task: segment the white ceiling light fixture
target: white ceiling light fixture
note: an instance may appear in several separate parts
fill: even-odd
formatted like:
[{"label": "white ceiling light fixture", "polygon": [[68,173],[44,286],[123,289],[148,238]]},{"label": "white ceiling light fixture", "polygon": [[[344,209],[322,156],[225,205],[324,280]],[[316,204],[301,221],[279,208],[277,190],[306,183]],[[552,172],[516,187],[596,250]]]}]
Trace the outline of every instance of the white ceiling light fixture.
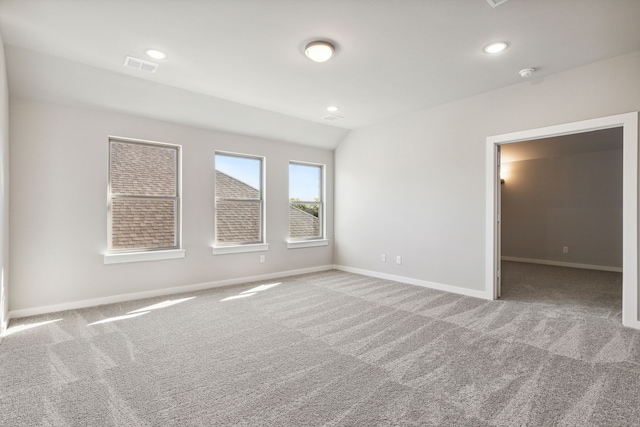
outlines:
[{"label": "white ceiling light fixture", "polygon": [[316,62],[324,62],[330,59],[334,55],[335,47],[331,43],[324,41],[314,41],[307,44],[304,51],[306,56],[312,60]]},{"label": "white ceiling light fixture", "polygon": [[327,109],[326,110],[330,112],[337,112],[340,108],[337,106],[329,106],[325,108]]},{"label": "white ceiling light fixture", "polygon": [[146,55],[154,59],[165,59],[167,56],[167,54],[161,51],[154,49],[147,49],[145,52]]},{"label": "white ceiling light fixture", "polygon": [[493,43],[488,45],[484,47],[483,51],[488,54],[493,54],[501,52],[508,48],[508,44],[505,42],[496,42],[498,43]]}]

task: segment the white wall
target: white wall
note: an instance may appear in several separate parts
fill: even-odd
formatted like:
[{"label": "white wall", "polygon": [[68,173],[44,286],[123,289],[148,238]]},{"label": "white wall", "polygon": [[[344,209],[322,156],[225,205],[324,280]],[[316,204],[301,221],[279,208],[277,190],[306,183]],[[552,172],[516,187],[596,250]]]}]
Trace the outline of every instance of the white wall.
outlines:
[{"label": "white wall", "polygon": [[[501,187],[502,199],[502,256],[565,263],[583,264],[595,267],[613,267],[622,268],[622,159],[622,150],[603,151],[582,153],[550,158],[533,159],[502,164],[502,169],[508,170],[508,176]],[[567,247],[569,252],[563,253],[563,247]]]},{"label": "white wall", "polygon": [[[288,221],[288,161],[293,160],[326,164],[327,168],[328,239],[333,239],[333,151],[196,128],[93,109],[83,109],[12,97],[10,105],[11,165],[11,272],[12,286],[8,309],[23,314],[36,308],[169,288],[331,265],[333,261],[333,245],[298,249],[287,249]],[[106,249],[108,134],[183,145],[183,244],[187,252],[184,259],[103,265],[103,255]],[[266,156],[266,207],[268,252],[219,255],[211,255],[214,236],[214,153],[218,150]],[[260,254],[266,254],[266,263],[259,263]]]},{"label": "white wall", "polygon": [[[485,199],[485,160],[486,136],[501,134],[640,110],[640,51],[520,84],[396,118],[384,123],[351,132],[336,150],[335,255],[336,264],[380,274],[394,275],[458,288],[462,291],[483,291],[485,286]],[[402,264],[379,261],[382,253],[393,257],[402,255]]]},{"label": "white wall", "polygon": [[9,224],[8,220],[9,214],[9,107],[8,103],[9,99],[7,81],[6,67],[3,42],[0,35],[0,336],[5,331],[8,311],[8,283],[9,261]]}]

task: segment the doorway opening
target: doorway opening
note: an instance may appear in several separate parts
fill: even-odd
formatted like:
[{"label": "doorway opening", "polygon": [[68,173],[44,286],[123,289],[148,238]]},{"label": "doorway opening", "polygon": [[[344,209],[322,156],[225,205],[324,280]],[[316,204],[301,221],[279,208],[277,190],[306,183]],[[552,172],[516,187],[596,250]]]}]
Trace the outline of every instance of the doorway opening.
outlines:
[{"label": "doorway opening", "polygon": [[501,257],[501,299],[529,303],[544,303],[568,315],[581,316],[595,316],[621,322],[622,290],[622,127],[617,127],[587,132],[500,145],[501,205],[500,209]]},{"label": "doorway opening", "polygon": [[505,145],[525,141],[556,137],[614,128],[622,128],[623,175],[622,228],[622,264],[623,268],[622,283],[622,324],[640,330],[638,290],[638,193],[638,112],[630,113],[507,134],[488,137],[486,149],[487,179],[487,219],[486,234],[487,247],[485,296],[489,299],[499,298],[501,287],[501,258],[502,254],[500,230],[501,221],[500,184],[500,148]]}]

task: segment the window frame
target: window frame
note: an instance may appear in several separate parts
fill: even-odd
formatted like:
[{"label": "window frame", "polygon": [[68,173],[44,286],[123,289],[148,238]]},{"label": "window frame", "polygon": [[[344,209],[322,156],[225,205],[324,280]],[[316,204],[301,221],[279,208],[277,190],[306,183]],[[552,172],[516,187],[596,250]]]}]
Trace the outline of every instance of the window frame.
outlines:
[{"label": "window frame", "polygon": [[[214,234],[213,255],[223,254],[249,252],[264,251],[268,250],[268,243],[266,243],[266,158],[263,156],[219,150],[215,150],[214,156]],[[259,199],[243,199],[221,198],[220,201],[237,202],[254,202],[258,201],[260,209],[259,230],[260,239],[255,241],[218,242],[218,198],[215,194],[218,185],[215,173],[217,171],[216,158],[217,155],[255,160],[259,161],[260,168],[259,173],[259,187],[258,191],[259,195]]]},{"label": "window frame", "polygon": [[[288,180],[289,184],[288,193],[288,212],[290,211],[290,207],[295,204],[318,204],[318,215],[320,236],[291,238],[291,227],[290,216],[288,219],[288,232],[287,245],[288,249],[319,246],[324,246],[328,245],[328,241],[326,237],[326,165],[322,164],[309,162],[290,160],[288,164]],[[320,171],[319,193],[320,197],[320,201],[303,201],[301,200],[293,202],[291,199],[290,187],[291,181],[290,165],[306,166],[309,167],[317,167]]]},{"label": "window frame", "polygon": [[[182,146],[175,144],[113,136],[108,136],[108,170],[107,193],[107,251],[105,255],[105,264],[158,259],[183,258],[186,252],[182,248]],[[176,154],[175,175],[175,196],[152,196],[114,195],[111,190],[112,182],[111,172],[112,168],[112,146],[114,142],[118,143],[147,146],[175,150]],[[113,247],[112,220],[112,209],[114,200],[160,200],[164,201],[171,200],[175,201],[174,234],[174,245],[153,247],[127,248],[118,249]]]}]

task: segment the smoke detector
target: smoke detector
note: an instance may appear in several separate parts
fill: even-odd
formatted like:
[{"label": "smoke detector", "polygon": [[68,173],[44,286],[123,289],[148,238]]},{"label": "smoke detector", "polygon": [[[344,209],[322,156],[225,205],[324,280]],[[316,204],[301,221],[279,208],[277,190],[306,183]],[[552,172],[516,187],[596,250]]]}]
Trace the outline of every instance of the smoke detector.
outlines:
[{"label": "smoke detector", "polygon": [[324,116],[321,118],[328,121],[335,121],[343,119],[343,117],[337,115],[331,114]]},{"label": "smoke detector", "polygon": [[520,69],[519,73],[522,78],[527,78],[531,76],[535,71],[535,69],[533,68],[526,68],[521,70]]},{"label": "smoke detector", "polygon": [[158,64],[129,56],[125,56],[125,60],[123,65],[127,67],[136,69],[152,73],[157,72]]}]

